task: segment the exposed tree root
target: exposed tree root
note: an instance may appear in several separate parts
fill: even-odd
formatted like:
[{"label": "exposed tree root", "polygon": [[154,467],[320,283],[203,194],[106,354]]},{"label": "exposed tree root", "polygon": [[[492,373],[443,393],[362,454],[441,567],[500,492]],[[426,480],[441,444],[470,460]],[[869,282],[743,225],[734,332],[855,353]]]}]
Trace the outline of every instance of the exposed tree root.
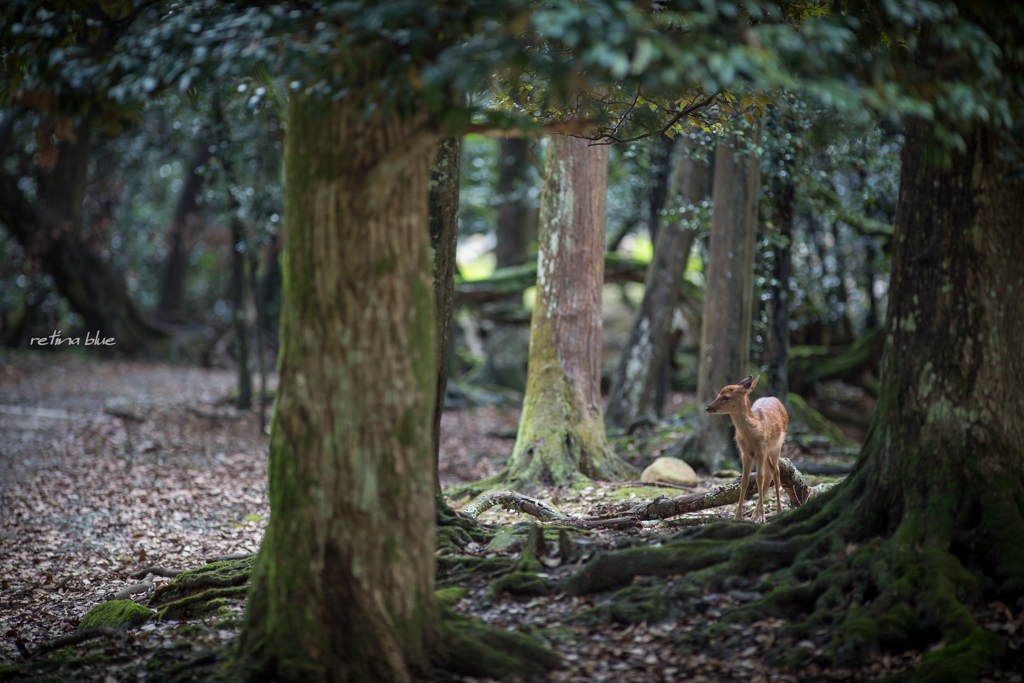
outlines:
[{"label": "exposed tree root", "polygon": [[[221,598],[225,596],[212,592],[207,589],[232,589],[243,586],[248,582],[253,560],[250,558],[211,563],[197,569],[183,572],[170,583],[157,589],[148,602],[149,606],[156,608],[168,608],[173,604],[201,595],[207,595],[207,599]],[[174,618],[165,615],[161,609],[160,618]],[[191,605],[197,601],[193,600],[185,604]]]},{"label": "exposed tree root", "polygon": [[[945,511],[946,520],[936,519],[936,509],[907,509],[891,532],[877,526],[862,505],[867,479],[863,469],[843,485],[767,525],[720,523],[681,533],[660,547],[636,547],[599,555],[555,588],[573,596],[619,588],[609,608],[612,618],[629,622],[654,621],[696,609],[701,594],[743,588],[758,599],[725,612],[720,621],[750,623],[772,616],[787,615],[793,623],[779,634],[800,639],[816,637],[827,628],[824,652],[838,665],[856,664],[875,652],[931,648],[913,674],[914,681],[971,681],[992,664],[1001,642],[975,623],[965,604],[979,600],[986,577],[977,567],[971,573],[957,556],[950,532],[954,511]],[[792,665],[805,653],[777,647],[769,653],[769,660]],[[637,575],[667,576],[682,574],[686,577],[670,585],[662,581],[634,582]]]},{"label": "exposed tree root", "polygon": [[561,668],[561,662],[557,655],[528,636],[487,626],[479,622],[457,614],[441,604],[443,635],[443,648],[434,655],[439,668],[469,676],[485,677],[489,679],[505,680],[510,676],[530,677],[541,676],[551,670]]}]

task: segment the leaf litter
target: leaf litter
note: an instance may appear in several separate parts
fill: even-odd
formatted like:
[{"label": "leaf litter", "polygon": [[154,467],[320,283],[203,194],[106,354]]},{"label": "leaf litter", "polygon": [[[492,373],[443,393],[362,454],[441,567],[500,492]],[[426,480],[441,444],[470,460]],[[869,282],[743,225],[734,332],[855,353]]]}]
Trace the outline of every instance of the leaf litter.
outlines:
[{"label": "leaf litter", "polygon": [[[143,579],[131,575],[147,566],[179,570],[202,567],[210,557],[258,551],[269,512],[266,475],[267,436],[258,433],[256,415],[229,407],[235,379],[229,372],[126,361],[100,361],[68,355],[14,353],[0,359],[0,666],[23,663],[21,648],[32,650],[54,638],[73,633],[88,609]],[[871,680],[902,671],[921,661],[924,651],[873,654],[855,669],[834,667],[825,653],[827,628],[795,643],[778,634],[788,622],[778,617],[707,633],[725,609],[759,597],[750,586],[701,596],[694,609],[657,623],[623,624],[611,619],[580,619],[611,602],[611,595],[488,598],[485,578],[462,584],[469,592],[453,608],[492,625],[535,635],[559,653],[566,667],[548,675],[551,681],[745,681]],[[156,666],[185,672],[196,663],[226,667],[225,646],[237,637],[245,608],[241,603],[228,604],[228,614],[199,620],[153,622],[110,640],[88,642],[63,652],[81,658],[104,656],[102,663],[76,670],[77,680],[143,681]],[[442,422],[441,477],[444,486],[473,482],[498,472],[510,453],[519,411],[511,407],[484,406],[445,412]],[[657,495],[677,495],[672,489],[596,482],[585,485],[531,492],[570,515],[616,514]],[[657,541],[680,523],[672,520],[625,531],[597,530],[575,540],[581,552],[570,564],[561,562],[555,543],[544,563],[553,576],[568,572],[600,550]],[[1023,606],[993,602],[974,609],[977,622],[1003,639],[1009,660],[1020,662],[1024,646]],[[616,448],[640,467],[659,453],[665,442],[640,436],[614,439]],[[778,645],[806,650],[807,658],[794,670],[765,664],[764,653]],[[519,529],[531,519],[495,507],[480,516],[494,531]],[[474,542],[462,552],[481,557],[518,556],[516,548],[495,552]],[[731,516],[730,507],[686,515],[698,524]],[[128,597],[141,604],[171,577],[148,574],[153,588]],[[990,670],[982,680],[1021,682],[1019,671]]]}]

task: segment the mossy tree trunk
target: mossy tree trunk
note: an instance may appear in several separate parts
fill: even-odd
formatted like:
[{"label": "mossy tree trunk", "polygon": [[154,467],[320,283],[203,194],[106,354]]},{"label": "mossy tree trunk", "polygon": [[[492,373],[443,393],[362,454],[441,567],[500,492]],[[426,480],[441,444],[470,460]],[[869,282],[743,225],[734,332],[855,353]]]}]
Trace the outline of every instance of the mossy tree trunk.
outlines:
[{"label": "mossy tree trunk", "polygon": [[[659,386],[667,371],[674,314],[682,292],[682,282],[695,233],[684,221],[663,227],[658,232],[653,259],[647,271],[645,293],[633,325],[629,339],[621,355],[612,383],[611,395],[605,417],[607,425],[627,427],[634,421],[651,413],[660,414]],[[678,185],[684,197],[693,204],[698,204],[704,199],[706,184],[706,163],[688,158],[680,162]]]},{"label": "mossy tree trunk", "polygon": [[[736,383],[747,373],[752,327],[753,295],[753,265],[760,180],[760,161],[754,152],[740,155],[733,144],[721,143],[715,149],[713,211],[705,279],[704,308],[699,356],[697,401],[699,408],[709,404],[726,384]],[[698,409],[695,427],[672,453],[696,467],[714,472],[733,452],[730,421]],[[755,143],[761,138],[759,129],[754,136]]]},{"label": "mossy tree trunk", "polygon": [[607,479],[625,475],[629,468],[612,452],[605,436],[600,393],[600,364],[602,345],[602,297],[605,242],[605,217],[608,147],[586,145],[586,141],[561,135],[550,138],[546,159],[540,214],[537,295],[532,316],[527,387],[514,453],[499,479],[517,489],[527,490],[538,484],[565,484],[584,477]]},{"label": "mossy tree trunk", "polygon": [[434,304],[427,225],[428,187],[437,143],[424,114],[367,117],[346,101],[327,105],[294,95],[285,150],[287,238],[285,247],[279,393],[271,427],[270,490],[272,513],[255,571],[238,655],[243,674],[251,680],[304,681],[407,681],[427,673],[441,626],[433,592],[435,546],[433,429],[433,407],[436,390]]}]

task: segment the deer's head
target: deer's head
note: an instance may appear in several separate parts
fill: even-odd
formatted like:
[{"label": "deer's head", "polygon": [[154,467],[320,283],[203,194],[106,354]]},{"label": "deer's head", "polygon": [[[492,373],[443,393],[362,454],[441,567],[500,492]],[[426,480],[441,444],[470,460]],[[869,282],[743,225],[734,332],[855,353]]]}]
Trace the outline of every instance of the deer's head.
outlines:
[{"label": "deer's head", "polygon": [[748,376],[737,384],[725,386],[713,402],[706,407],[707,414],[730,414],[742,409],[746,404],[742,399],[749,395],[756,385],[759,377]]}]

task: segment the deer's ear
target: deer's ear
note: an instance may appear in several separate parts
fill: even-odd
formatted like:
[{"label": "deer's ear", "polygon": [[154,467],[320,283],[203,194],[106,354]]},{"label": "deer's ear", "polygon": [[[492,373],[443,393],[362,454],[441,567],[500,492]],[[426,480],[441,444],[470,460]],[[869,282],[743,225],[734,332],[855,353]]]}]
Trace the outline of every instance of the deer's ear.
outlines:
[{"label": "deer's ear", "polygon": [[748,376],[741,381],[737,384],[745,389],[752,389],[752,381],[756,382],[752,376]]},{"label": "deer's ear", "polygon": [[759,378],[759,374],[758,376],[754,377],[752,382],[749,387],[749,390],[753,390],[756,386]]}]

